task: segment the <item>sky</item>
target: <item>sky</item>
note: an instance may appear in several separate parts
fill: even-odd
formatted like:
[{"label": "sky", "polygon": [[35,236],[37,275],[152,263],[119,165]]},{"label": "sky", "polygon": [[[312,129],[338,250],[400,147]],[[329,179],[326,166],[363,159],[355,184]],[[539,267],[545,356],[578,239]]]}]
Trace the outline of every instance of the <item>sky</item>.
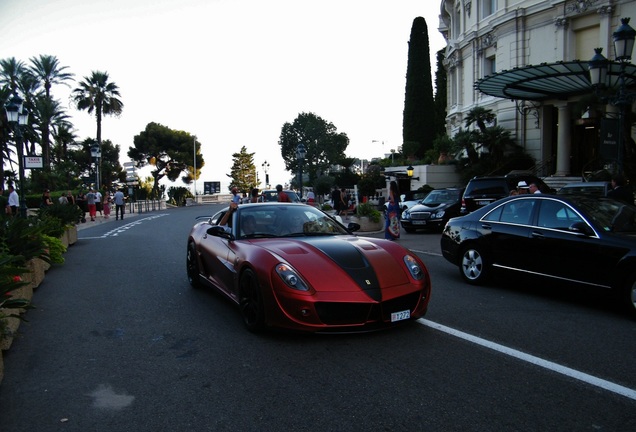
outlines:
[{"label": "sky", "polygon": [[96,119],[85,111],[77,111],[69,102],[70,91],[94,71],[108,72],[111,81],[118,85],[124,107],[121,117],[104,117],[101,137],[121,146],[121,163],[128,161],[127,152],[134,139],[151,121],[193,134],[201,144],[205,164],[197,184],[197,193],[202,193],[204,181],[221,181],[222,191],[227,190],[233,155],[243,146],[254,158],[260,180],[264,182],[263,162],[268,161],[270,184],[285,184],[293,177],[284,167],[278,143],[283,123],[292,123],[301,112],[311,112],[330,122],[349,137],[348,157],[365,158],[382,157],[401,145],[403,109],[409,38],[413,20],[419,16],[424,17],[428,26],[432,68],[436,68],[435,53],[446,45],[438,30],[440,1],[433,0],[51,0],[0,0],[0,59],[14,57],[27,63],[31,57],[53,54],[76,77],[70,87],[56,85],[51,92],[66,108],[80,140],[96,136]]}]

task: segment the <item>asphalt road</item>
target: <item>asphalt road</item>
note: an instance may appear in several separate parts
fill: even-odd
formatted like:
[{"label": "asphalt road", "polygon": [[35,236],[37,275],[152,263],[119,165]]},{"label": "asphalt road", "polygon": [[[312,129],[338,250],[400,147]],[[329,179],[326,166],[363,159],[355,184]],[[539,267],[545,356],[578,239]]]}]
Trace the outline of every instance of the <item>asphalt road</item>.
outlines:
[{"label": "asphalt road", "polygon": [[636,322],[627,316],[604,294],[541,282],[503,277],[484,287],[471,287],[462,282],[456,269],[439,255],[439,234],[402,234],[401,243],[418,253],[428,265],[434,286],[427,318],[390,331],[351,335],[293,335],[274,333],[258,336],[247,333],[234,306],[212,291],[190,289],[185,274],[186,238],[196,216],[211,213],[215,205],[164,210],[81,227],[78,242],[67,251],[65,264],[50,269],[34,297],[35,307],[20,328],[22,334],[5,355],[5,379],[0,385],[0,431],[571,431],[636,431]]}]

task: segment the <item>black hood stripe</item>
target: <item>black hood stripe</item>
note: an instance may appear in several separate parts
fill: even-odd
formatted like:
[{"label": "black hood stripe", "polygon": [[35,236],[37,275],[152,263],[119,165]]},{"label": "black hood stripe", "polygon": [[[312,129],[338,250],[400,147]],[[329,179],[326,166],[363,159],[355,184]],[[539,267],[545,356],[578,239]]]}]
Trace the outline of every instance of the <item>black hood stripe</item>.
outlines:
[{"label": "black hood stripe", "polygon": [[380,285],[374,270],[362,252],[348,241],[336,241],[332,238],[328,239],[312,238],[305,241],[318,249],[331,259],[348,274],[367,295],[378,302],[382,300]]}]

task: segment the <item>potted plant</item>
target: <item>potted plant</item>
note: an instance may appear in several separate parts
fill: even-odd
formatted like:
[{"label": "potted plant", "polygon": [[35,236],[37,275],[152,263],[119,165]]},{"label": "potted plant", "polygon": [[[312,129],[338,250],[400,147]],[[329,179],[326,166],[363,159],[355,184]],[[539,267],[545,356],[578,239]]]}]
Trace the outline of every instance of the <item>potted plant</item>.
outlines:
[{"label": "potted plant", "polygon": [[360,231],[375,231],[381,229],[382,225],[381,217],[382,215],[372,204],[366,203],[362,203],[357,206],[356,211],[356,215],[359,220],[359,223],[361,227]]}]

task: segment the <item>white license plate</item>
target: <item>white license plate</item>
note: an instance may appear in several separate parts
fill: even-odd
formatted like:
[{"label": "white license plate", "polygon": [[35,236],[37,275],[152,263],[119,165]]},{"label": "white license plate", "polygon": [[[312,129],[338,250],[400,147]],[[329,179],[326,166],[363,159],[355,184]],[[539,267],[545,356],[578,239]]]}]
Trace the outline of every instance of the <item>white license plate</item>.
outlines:
[{"label": "white license plate", "polygon": [[487,200],[479,200],[478,199],[477,204],[483,206],[490,204],[491,201]]},{"label": "white license plate", "polygon": [[425,225],[426,223],[426,221],[424,220],[414,220],[411,222],[415,225]]},{"label": "white license plate", "polygon": [[391,314],[391,322],[395,322],[408,319],[410,318],[410,310],[406,310],[404,311],[396,312]]}]

